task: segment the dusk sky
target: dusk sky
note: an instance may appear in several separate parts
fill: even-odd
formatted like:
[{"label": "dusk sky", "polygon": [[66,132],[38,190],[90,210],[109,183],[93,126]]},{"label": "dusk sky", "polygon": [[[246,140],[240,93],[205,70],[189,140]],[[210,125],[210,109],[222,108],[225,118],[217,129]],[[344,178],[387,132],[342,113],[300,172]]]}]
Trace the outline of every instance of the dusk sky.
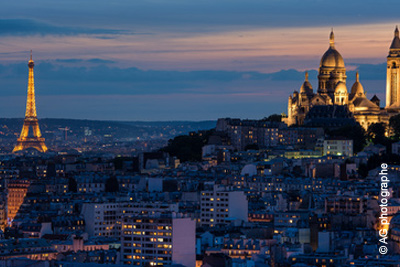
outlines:
[{"label": "dusk sky", "polygon": [[35,62],[35,78],[36,100],[39,118],[78,118],[82,119],[154,121],[159,120],[207,120],[221,117],[262,118],[273,113],[286,112],[288,95],[301,87],[305,70],[310,70],[311,82],[315,90],[320,58],[329,46],[329,34],[332,27],[335,33],[336,48],[343,55],[348,73],[347,87],[351,87],[355,79],[355,71],[359,70],[360,78],[369,98],[376,94],[384,101],[386,58],[395,27],[400,22],[399,1],[383,1],[263,0],[204,0],[200,1],[186,0],[108,0],[86,1],[22,0],[18,1],[1,1],[0,9],[0,117],[24,117],[25,111],[29,52],[32,48]]}]

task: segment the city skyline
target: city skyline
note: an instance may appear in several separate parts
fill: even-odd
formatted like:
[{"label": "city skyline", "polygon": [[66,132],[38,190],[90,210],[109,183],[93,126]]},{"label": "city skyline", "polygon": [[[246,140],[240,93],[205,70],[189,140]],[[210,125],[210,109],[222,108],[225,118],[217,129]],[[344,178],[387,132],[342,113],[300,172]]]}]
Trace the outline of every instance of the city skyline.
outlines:
[{"label": "city skyline", "polygon": [[88,0],[84,1],[23,0],[0,5],[0,266],[70,267],[122,266],[209,267],[337,267],[400,266],[400,40],[398,2],[297,0],[206,0],[202,1],[180,0]]},{"label": "city skyline", "polygon": [[[78,10],[73,7],[73,2],[58,5],[26,5],[22,8],[11,3],[4,4],[0,26],[1,41],[0,46],[0,76],[4,89],[0,95],[0,100],[5,104],[0,109],[4,117],[22,117],[27,79],[23,68],[30,49],[34,50],[37,65],[36,72],[38,103],[41,107],[39,117],[115,120],[141,120],[145,121],[168,120],[207,120],[223,117],[261,118],[273,113],[285,112],[286,95],[296,89],[303,76],[300,72],[317,69],[321,53],[326,50],[329,31],[333,26],[337,37],[337,45],[344,58],[348,71],[360,70],[360,75],[369,97],[376,93],[383,100],[385,85],[385,60],[396,23],[396,14],[388,7],[394,3],[386,2],[372,12],[358,2],[347,3],[348,9],[324,16],[309,16],[322,8],[323,4],[313,1],[299,3],[292,1],[285,3],[252,1],[251,6],[239,1],[214,3],[207,1],[198,4],[175,1],[165,4],[160,1],[140,1],[136,3],[120,1],[110,7],[104,1],[92,6],[87,2]],[[316,86],[316,75],[310,74],[310,82]],[[354,75],[349,75],[349,83],[355,80]],[[277,73],[272,79],[268,73]],[[104,21],[105,15],[111,19]]]}]

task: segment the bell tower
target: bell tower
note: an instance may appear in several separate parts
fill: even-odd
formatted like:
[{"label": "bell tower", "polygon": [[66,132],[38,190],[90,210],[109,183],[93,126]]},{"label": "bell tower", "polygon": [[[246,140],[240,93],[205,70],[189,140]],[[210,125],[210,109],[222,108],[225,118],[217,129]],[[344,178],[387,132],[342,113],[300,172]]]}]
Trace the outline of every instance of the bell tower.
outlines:
[{"label": "bell tower", "polygon": [[397,25],[394,34],[394,38],[391,44],[388,57],[387,58],[387,72],[386,95],[386,109],[395,110],[400,110],[400,68],[399,70],[400,64],[400,44],[399,31]]},{"label": "bell tower", "polygon": [[29,69],[28,88],[27,95],[26,110],[24,122],[22,130],[20,136],[17,141],[17,144],[13,150],[13,153],[22,150],[29,148],[34,148],[41,152],[45,152],[48,150],[44,142],[45,140],[41,135],[36,110],[35,96],[34,81],[34,71],[33,73],[34,66],[34,62],[32,58],[32,50],[28,64]]}]

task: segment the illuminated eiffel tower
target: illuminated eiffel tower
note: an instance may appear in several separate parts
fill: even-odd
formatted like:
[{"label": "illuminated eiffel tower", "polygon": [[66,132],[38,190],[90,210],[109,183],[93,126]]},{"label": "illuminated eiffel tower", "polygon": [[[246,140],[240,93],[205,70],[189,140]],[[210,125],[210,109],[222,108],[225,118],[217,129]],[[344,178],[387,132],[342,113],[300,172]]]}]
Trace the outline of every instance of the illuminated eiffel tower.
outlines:
[{"label": "illuminated eiffel tower", "polygon": [[[34,66],[34,62],[32,59],[32,51],[31,51],[29,63],[28,62],[29,72],[28,88],[27,97],[26,112],[23,127],[20,136],[17,141],[17,144],[13,150],[13,153],[19,151],[29,148],[34,148],[41,152],[45,152],[48,150],[44,142],[45,140],[41,135],[41,134],[37,117],[35,99],[34,78],[34,74],[33,70]],[[32,130],[30,134],[30,127]]]}]

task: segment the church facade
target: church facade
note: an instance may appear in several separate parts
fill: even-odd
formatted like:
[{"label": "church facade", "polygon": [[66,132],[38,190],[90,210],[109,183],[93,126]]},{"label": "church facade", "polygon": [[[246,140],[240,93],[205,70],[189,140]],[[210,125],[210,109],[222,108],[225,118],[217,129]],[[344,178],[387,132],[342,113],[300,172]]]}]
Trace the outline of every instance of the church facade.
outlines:
[{"label": "church facade", "polygon": [[390,116],[400,114],[400,46],[399,31],[396,26],[394,38],[390,47],[389,54],[387,58],[387,75],[386,98],[386,106],[381,109],[379,98],[375,95],[369,100],[360,81],[358,71],[356,75],[356,80],[349,93],[346,83],[347,78],[344,61],[340,53],[336,50],[333,30],[330,34],[330,45],[328,49],[321,58],[318,76],[318,88],[315,93],[308,79],[308,72],[305,73],[305,80],[299,91],[294,91],[293,95],[290,95],[288,101],[288,115],[283,120],[288,126],[293,125],[303,125],[307,115],[312,108],[316,106],[325,106],[329,105],[335,107],[340,106],[344,106],[350,111],[357,122],[367,130],[369,126],[374,123],[383,123],[388,124]]}]

